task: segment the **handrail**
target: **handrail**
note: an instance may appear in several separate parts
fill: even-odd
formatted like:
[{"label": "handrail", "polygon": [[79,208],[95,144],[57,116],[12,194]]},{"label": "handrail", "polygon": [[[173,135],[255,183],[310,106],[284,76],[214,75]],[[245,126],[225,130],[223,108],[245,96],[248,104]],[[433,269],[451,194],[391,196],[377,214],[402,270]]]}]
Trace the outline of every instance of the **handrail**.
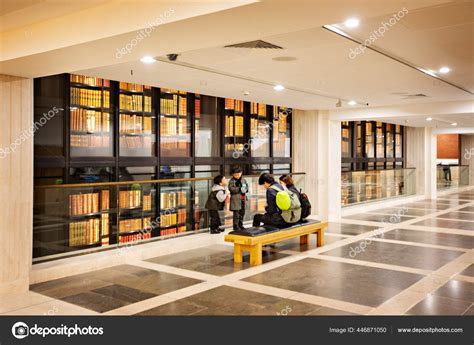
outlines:
[{"label": "handrail", "polygon": [[[61,184],[45,185],[35,186],[35,189],[46,189],[55,188],[64,189],[68,188],[91,187],[116,186],[121,185],[142,184],[155,183],[159,184],[166,183],[188,182],[197,181],[208,181],[213,179],[213,177],[202,177],[198,178],[186,178],[166,179],[144,180],[130,181],[108,182],[86,183],[65,184]],[[301,172],[294,173],[289,174],[291,175],[304,175],[307,173]],[[243,177],[258,177],[261,175],[246,175]]]}]

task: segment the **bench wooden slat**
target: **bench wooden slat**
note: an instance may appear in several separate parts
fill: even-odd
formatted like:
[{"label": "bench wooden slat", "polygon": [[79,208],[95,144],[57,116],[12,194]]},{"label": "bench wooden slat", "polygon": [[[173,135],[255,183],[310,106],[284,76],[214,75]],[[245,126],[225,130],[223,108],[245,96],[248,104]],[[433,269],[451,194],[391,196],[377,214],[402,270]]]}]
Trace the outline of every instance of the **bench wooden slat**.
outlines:
[{"label": "bench wooden slat", "polygon": [[250,262],[251,266],[260,265],[262,262],[262,246],[265,245],[275,243],[296,237],[300,237],[300,244],[307,244],[309,235],[315,233],[317,237],[317,247],[324,245],[324,230],[328,224],[327,222],[321,222],[319,223],[311,223],[288,229],[284,229],[266,234],[252,237],[253,236],[248,236],[229,234],[224,237],[225,241],[234,243],[234,263],[242,263],[242,252],[245,251],[250,252]]}]

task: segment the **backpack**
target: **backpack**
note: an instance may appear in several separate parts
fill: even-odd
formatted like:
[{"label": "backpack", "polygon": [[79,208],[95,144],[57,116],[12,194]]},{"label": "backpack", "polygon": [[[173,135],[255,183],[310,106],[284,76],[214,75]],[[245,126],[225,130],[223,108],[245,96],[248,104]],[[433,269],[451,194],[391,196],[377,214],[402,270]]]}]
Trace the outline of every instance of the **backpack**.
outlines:
[{"label": "backpack", "polygon": [[289,190],[285,187],[281,190],[275,186],[270,186],[273,190],[277,191],[276,200],[277,207],[281,210],[281,215],[286,223],[294,223],[298,222],[301,218],[301,204],[299,198],[297,194]]},{"label": "backpack", "polygon": [[311,204],[308,197],[306,193],[303,193],[300,189],[301,203],[301,210],[302,208],[301,215],[301,219],[304,219],[311,215]]}]

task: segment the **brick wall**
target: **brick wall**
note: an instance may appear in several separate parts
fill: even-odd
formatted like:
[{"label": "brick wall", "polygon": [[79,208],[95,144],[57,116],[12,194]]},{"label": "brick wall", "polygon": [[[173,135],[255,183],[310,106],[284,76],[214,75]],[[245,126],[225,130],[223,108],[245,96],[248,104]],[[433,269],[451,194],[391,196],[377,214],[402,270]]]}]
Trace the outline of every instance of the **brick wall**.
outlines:
[{"label": "brick wall", "polygon": [[437,135],[437,159],[459,159],[459,134],[443,134],[441,135]]}]

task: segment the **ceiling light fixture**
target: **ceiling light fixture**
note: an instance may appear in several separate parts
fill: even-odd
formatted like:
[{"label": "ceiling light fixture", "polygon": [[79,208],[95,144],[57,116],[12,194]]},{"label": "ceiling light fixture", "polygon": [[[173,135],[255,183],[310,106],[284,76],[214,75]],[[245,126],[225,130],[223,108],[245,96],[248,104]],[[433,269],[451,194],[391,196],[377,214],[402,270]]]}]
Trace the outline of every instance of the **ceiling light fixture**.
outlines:
[{"label": "ceiling light fixture", "polygon": [[243,94],[245,96],[247,96],[251,93],[248,91],[244,91]]},{"label": "ceiling light fixture", "polygon": [[455,123],[451,123],[451,126],[457,126],[457,123],[453,122]]},{"label": "ceiling light fixture", "polygon": [[282,91],[286,88],[282,85],[280,84],[278,84],[273,87],[275,91]]},{"label": "ceiling light fixture", "polygon": [[426,120],[427,121],[432,121],[433,119],[431,117],[427,117]]},{"label": "ceiling light fixture", "polygon": [[156,59],[152,58],[154,57],[149,56],[145,56],[141,58],[140,61],[147,64],[152,64],[150,63],[156,62]]},{"label": "ceiling light fixture", "polygon": [[445,74],[449,72],[450,72],[450,68],[445,66],[443,68],[442,66],[439,70],[439,73]]},{"label": "ceiling light fixture", "polygon": [[344,25],[348,28],[353,28],[358,27],[360,22],[359,19],[355,18],[348,18],[344,23]]},{"label": "ceiling light fixture", "polygon": [[348,102],[348,105],[353,106],[354,106],[358,103],[356,101],[352,100]]}]

